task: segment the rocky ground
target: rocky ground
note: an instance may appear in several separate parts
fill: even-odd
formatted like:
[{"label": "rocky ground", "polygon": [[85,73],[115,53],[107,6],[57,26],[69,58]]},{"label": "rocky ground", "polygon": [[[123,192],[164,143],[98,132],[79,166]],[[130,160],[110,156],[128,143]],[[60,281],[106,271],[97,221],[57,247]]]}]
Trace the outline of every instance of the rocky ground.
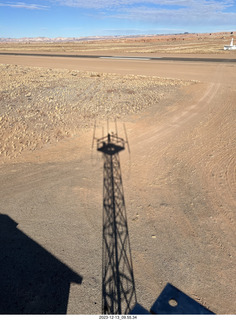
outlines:
[{"label": "rocky ground", "polygon": [[155,77],[137,76],[128,75],[123,77],[115,74],[97,73],[40,68],[33,68],[14,65],[0,65],[1,86],[0,91],[0,123],[1,127],[0,136],[1,141],[0,162],[9,159],[16,159],[23,151],[39,149],[46,145],[74,135],[84,129],[93,125],[95,120],[118,119],[123,119],[127,115],[137,113],[146,109],[172,93],[182,86],[192,83]]}]

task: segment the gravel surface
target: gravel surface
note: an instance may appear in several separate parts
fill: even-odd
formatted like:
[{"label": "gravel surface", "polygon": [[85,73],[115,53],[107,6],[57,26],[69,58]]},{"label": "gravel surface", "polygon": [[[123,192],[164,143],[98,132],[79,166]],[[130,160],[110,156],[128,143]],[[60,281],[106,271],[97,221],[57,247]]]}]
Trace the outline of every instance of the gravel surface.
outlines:
[{"label": "gravel surface", "polygon": [[123,119],[126,115],[135,114],[146,109],[172,93],[188,82],[152,77],[127,75],[122,77],[115,74],[98,73],[27,67],[8,65],[0,65],[1,84],[0,89],[0,139],[3,143],[0,150],[0,161],[6,159],[14,159],[26,149],[31,151],[41,148],[45,145],[73,136],[80,131],[94,124],[94,119],[103,120],[109,118]]}]

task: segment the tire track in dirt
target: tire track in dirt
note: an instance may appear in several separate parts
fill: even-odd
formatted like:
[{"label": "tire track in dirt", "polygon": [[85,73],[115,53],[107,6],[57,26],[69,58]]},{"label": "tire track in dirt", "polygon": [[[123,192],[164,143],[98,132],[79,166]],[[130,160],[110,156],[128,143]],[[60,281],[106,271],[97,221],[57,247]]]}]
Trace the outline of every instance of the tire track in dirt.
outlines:
[{"label": "tire track in dirt", "polygon": [[[232,293],[232,276],[235,253],[235,221],[234,217],[235,205],[235,166],[234,121],[232,121],[234,107],[235,93],[228,83],[224,84],[225,71],[224,66],[217,66],[211,82],[196,84],[192,87],[184,88],[176,100],[167,102],[168,107],[165,113],[161,114],[153,108],[151,112],[135,124],[131,124],[132,128],[129,137],[131,149],[135,155],[132,165],[132,187],[135,191],[139,206],[138,217],[134,217],[136,225],[142,224],[148,237],[154,234],[158,242],[158,248],[155,252],[155,247],[148,249],[154,258],[156,253],[159,261],[163,258],[169,264],[155,262],[144,265],[151,274],[156,274],[157,281],[164,283],[166,278],[175,279],[175,283],[189,290],[189,285],[193,296],[200,297],[203,304],[207,305],[214,311],[220,310],[227,313],[227,307],[221,296],[230,301]],[[178,264],[182,266],[187,273],[186,278],[182,279]],[[192,271],[190,278],[187,271],[189,267]],[[137,275],[141,277],[141,265]],[[179,254],[175,254],[174,246]],[[147,239],[147,248],[150,240]],[[130,191],[132,199],[134,194]],[[154,264],[158,264],[155,270]]]},{"label": "tire track in dirt", "polygon": [[[153,121],[148,120],[149,122],[148,131],[142,133],[139,137],[138,144],[142,144],[144,140],[146,145],[148,142],[151,145],[158,140],[162,140],[167,137],[171,135],[176,135],[176,131],[180,131],[185,130],[192,127],[194,122],[199,120],[199,116],[202,116],[204,111],[208,106],[214,97],[217,92],[219,88],[220,84],[211,83],[205,86],[207,86],[206,90],[198,102],[190,105],[186,105],[186,96],[184,95],[176,101],[172,109],[167,113],[165,115],[162,120],[162,123],[158,123],[151,126],[150,125]],[[168,123],[166,120],[168,117]],[[143,126],[145,127],[145,123]]]},{"label": "tire track in dirt", "polygon": [[[230,180],[235,181],[233,169],[235,166],[235,157],[231,154],[235,148],[233,141],[234,137],[231,142],[226,145],[226,139],[225,142],[223,138],[225,134],[225,139],[230,136],[230,131],[233,132],[233,122],[228,121],[229,116],[232,112],[232,97],[224,99],[224,106],[220,105],[217,101],[222,101],[222,96],[226,89],[221,87],[220,82],[216,82],[216,84],[212,84],[210,89],[202,100],[201,98],[201,103],[205,103],[209,110],[208,113],[207,121],[203,122],[198,129],[196,128],[198,140],[202,142],[198,151],[194,154],[190,162],[196,163],[197,162],[201,163],[203,172],[202,177],[208,177],[208,183],[210,184],[211,177],[214,176],[214,190],[221,189],[217,197],[216,201],[225,194],[224,198],[230,200],[229,202],[235,205],[234,197],[235,191],[235,183],[231,184]],[[223,170],[220,175],[220,176],[215,173],[220,170]],[[207,131],[204,138],[202,131],[203,130]],[[230,166],[228,162],[231,158]],[[213,152],[209,152],[211,148]],[[225,128],[228,131],[225,133]],[[221,182],[223,178],[225,181]],[[201,141],[199,138],[200,135]],[[202,117],[204,117],[203,113]],[[224,168],[226,169],[219,169]]]},{"label": "tire track in dirt", "polygon": [[189,164],[193,171],[196,171],[200,177],[205,190],[207,199],[214,217],[210,217],[216,223],[224,220],[224,224],[228,226],[225,230],[221,230],[221,235],[212,232],[210,225],[208,234],[209,242],[216,243],[221,248],[222,252],[228,252],[227,247],[233,237],[233,230],[235,230],[234,212],[235,206],[235,156],[234,152],[235,148],[234,137],[228,142],[230,135],[233,131],[233,122],[229,119],[232,114],[233,104],[232,106],[233,97],[229,96],[225,87],[216,81],[204,102],[208,105],[209,113],[207,118],[196,130],[195,140],[198,144],[197,148],[195,147],[191,158],[189,158]]},{"label": "tire track in dirt", "polygon": [[[235,159],[235,145],[234,138],[232,135],[232,139],[228,140],[231,132],[233,133],[233,126],[230,126],[228,119],[231,109],[230,104],[226,101],[224,105],[224,111],[220,112],[211,119],[215,122],[215,127],[217,127],[216,135],[211,137],[212,146],[211,147],[212,151],[209,155],[209,151],[205,153],[205,158],[209,160],[205,162],[205,166],[202,165],[203,174],[205,175],[207,182],[211,187],[210,191],[212,199],[211,201],[216,210],[220,211],[228,218],[231,223],[233,223],[233,212],[235,208],[235,196],[236,192],[235,185],[235,168],[236,164]],[[219,119],[221,119],[221,123],[219,123]],[[211,134],[211,131],[207,131]]]}]

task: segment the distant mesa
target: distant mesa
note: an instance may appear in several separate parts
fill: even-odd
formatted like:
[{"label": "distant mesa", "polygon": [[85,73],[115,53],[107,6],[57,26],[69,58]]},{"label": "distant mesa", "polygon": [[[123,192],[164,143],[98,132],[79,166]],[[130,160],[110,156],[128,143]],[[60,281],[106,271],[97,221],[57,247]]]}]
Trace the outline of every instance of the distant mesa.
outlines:
[{"label": "distant mesa", "polygon": [[123,36],[94,36],[92,37],[58,37],[54,38],[44,37],[33,37],[13,38],[0,38],[0,42],[23,42],[21,43],[34,42],[48,43],[59,42],[75,42],[86,41],[105,40],[121,38],[127,38]]},{"label": "distant mesa", "polygon": [[[158,33],[154,34],[142,34],[124,35],[116,34],[118,35],[102,36],[98,36],[76,37],[57,37],[53,38],[47,37],[33,37],[11,38],[3,38],[5,37],[0,38],[0,43],[50,43],[81,42],[104,41],[117,41],[121,40],[127,41],[131,40],[136,41],[149,41],[153,42],[158,41],[169,41],[174,36],[175,36],[174,40],[180,39],[181,40],[197,38],[200,36],[204,39],[206,39],[210,36],[212,38],[218,39],[222,39],[222,37],[231,35],[232,36],[235,32],[226,32],[204,33],[194,33],[185,32],[181,33],[163,34]],[[224,49],[227,50],[235,50],[233,49]],[[232,47],[230,46],[224,46],[227,47]]]}]

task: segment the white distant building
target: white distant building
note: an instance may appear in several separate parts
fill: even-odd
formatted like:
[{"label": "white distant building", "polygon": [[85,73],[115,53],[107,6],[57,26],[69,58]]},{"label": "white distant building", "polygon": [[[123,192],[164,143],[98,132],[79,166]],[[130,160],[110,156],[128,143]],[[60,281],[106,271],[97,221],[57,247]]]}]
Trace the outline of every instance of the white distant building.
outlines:
[{"label": "white distant building", "polygon": [[236,45],[233,45],[233,39],[232,37],[230,45],[226,46],[224,46],[224,50],[236,50]]}]

